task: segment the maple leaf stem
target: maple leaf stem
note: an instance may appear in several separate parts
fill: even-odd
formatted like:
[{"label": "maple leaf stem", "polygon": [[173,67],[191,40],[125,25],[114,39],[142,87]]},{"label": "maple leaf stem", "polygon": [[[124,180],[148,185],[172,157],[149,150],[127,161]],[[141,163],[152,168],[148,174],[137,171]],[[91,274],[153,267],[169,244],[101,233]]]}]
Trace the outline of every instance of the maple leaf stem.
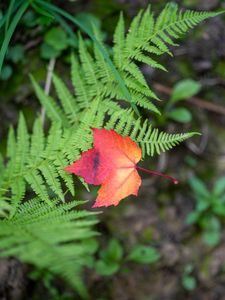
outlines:
[{"label": "maple leaf stem", "polygon": [[164,177],[171,180],[174,184],[178,184],[178,180],[173,177],[170,176],[162,173],[152,171],[142,168],[138,166],[136,166],[136,169],[146,172],[150,174],[151,174]]}]

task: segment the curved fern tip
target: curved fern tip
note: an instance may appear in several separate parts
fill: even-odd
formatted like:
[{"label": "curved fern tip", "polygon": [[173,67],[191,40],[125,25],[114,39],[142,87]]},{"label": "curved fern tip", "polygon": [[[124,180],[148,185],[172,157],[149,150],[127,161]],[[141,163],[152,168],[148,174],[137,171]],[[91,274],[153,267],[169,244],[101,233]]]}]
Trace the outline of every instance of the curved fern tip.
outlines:
[{"label": "curved fern tip", "polygon": [[190,132],[190,133],[192,136],[197,135],[201,136],[203,134],[199,132]]}]

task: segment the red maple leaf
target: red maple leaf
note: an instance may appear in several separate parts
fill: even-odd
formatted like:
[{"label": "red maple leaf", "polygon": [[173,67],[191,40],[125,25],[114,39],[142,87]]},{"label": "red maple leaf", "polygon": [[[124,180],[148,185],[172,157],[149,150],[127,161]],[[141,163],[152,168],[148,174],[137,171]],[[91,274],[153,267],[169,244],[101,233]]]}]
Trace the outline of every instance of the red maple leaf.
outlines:
[{"label": "red maple leaf", "polygon": [[137,166],[137,164],[141,158],[141,148],[129,137],[123,137],[113,130],[99,129],[93,128],[94,142],[93,149],[83,152],[80,159],[76,161],[71,165],[65,168],[66,171],[73,173],[84,178],[85,182],[95,185],[102,185],[98,192],[98,196],[93,206],[96,207],[116,205],[124,198],[130,195],[137,195],[141,183],[141,179],[137,171],[137,169],[145,171],[152,174],[161,175],[173,180],[174,183],[178,183],[175,179],[169,176],[159,173],[146,170]]}]

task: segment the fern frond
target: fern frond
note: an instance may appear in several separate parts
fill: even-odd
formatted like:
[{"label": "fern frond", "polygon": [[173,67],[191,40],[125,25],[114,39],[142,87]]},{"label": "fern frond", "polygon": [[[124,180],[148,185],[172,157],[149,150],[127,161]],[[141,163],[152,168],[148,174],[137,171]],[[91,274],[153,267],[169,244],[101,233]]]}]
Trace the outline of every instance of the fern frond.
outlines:
[{"label": "fern frond", "polygon": [[[141,146],[143,155],[150,155],[159,154],[163,151],[168,150],[187,138],[191,137],[195,133],[179,134],[168,134],[152,128],[149,122],[135,117],[131,110],[126,107],[124,92],[116,80],[104,57],[96,46],[91,52],[87,49],[85,40],[80,36],[79,41],[79,58],[72,57],[71,76],[75,91],[74,96],[58,76],[53,75],[53,81],[59,101],[55,101],[52,97],[46,96],[44,92],[33,78],[32,79],[35,91],[49,118],[53,123],[45,137],[40,120],[35,121],[32,134],[28,135],[23,116],[20,117],[19,128],[16,136],[11,128],[9,132],[7,152],[7,163],[0,181],[0,195],[4,200],[9,192],[15,201],[13,214],[24,196],[27,184],[45,203],[51,203],[49,192],[63,200],[65,192],[64,187],[74,196],[74,186],[72,176],[64,171],[64,167],[80,158],[80,153],[89,149],[92,144],[92,127],[113,129],[123,135],[130,135]],[[136,62],[145,63],[153,67],[164,69],[155,59],[152,54],[160,55],[166,52],[170,53],[169,46],[175,45],[174,40],[180,37],[185,32],[204,19],[217,15],[216,13],[205,13],[188,11],[184,12],[178,12],[177,6],[171,4],[166,6],[158,18],[154,18],[150,8],[139,13],[132,23],[126,35],[122,13],[114,35],[113,57],[118,70],[132,98],[131,103],[159,114],[157,107],[149,99],[159,100],[154,92],[149,88],[144,76]],[[103,47],[101,39],[97,34],[96,38]]]},{"label": "fern frond", "polygon": [[133,91],[132,89],[132,98],[134,102],[135,103],[139,105],[141,107],[143,107],[158,114],[160,114],[160,112],[155,105],[151,102],[150,101],[149,99],[136,91]]},{"label": "fern frond", "polygon": [[[20,115],[19,119],[19,123],[17,133],[17,141],[16,145],[15,154],[14,152],[15,159],[13,159],[13,166],[11,166],[9,176],[12,177],[14,173],[21,174],[24,172],[24,167],[27,161],[28,154],[30,145],[28,132],[24,117],[21,113]],[[24,197],[26,189],[25,182],[23,177],[19,177],[17,181],[13,181],[11,187],[12,199],[13,207],[16,209],[19,203]],[[9,147],[12,143],[12,139],[10,142],[10,139],[8,143]],[[11,138],[11,136],[8,137]]]},{"label": "fern frond", "polygon": [[148,85],[145,79],[143,74],[138,67],[134,62],[130,61],[129,63],[123,65],[123,69],[121,70],[128,72],[124,74],[126,74],[129,73],[127,74],[131,76],[135,79],[141,84],[144,86],[148,87]]},{"label": "fern frond", "polygon": [[59,197],[63,202],[64,200],[64,196],[62,192],[62,188],[60,184],[59,178],[59,175],[56,168],[55,168],[54,164],[50,164],[49,162],[45,161],[40,165],[39,169],[41,172],[47,183],[54,193],[59,196]]},{"label": "fern frond", "polygon": [[[220,13],[186,11],[184,12],[179,12],[176,4],[170,2],[164,9],[158,17],[159,18],[154,18],[149,5],[145,12],[140,11],[136,17],[134,18],[126,35],[124,33],[124,22],[122,14],[120,16],[119,21],[114,34],[114,45],[113,49],[114,55],[114,61],[123,76],[127,86],[131,85],[131,83],[127,82],[127,78],[131,78],[139,84],[148,88],[148,86],[141,72],[137,63],[143,63],[149,65],[150,67],[160,69],[166,72],[166,68],[155,59],[152,55],[161,55],[165,53],[172,55],[169,46],[177,46],[174,40],[179,38],[191,28],[208,18],[218,15]],[[151,108],[145,105],[147,99],[143,98],[144,99],[134,103],[151,110]]]},{"label": "fern frond", "polygon": [[147,119],[143,122],[141,118],[137,119],[134,116],[132,110],[128,110],[120,113],[116,113],[111,116],[107,123],[105,127],[108,129],[114,129],[120,134],[126,136],[130,136],[133,140],[139,144],[142,150],[142,155],[143,159],[146,155],[153,156],[171,149],[179,144],[185,140],[200,133],[195,132],[172,134],[164,132],[159,132],[158,128],[153,128]]},{"label": "fern frond", "polygon": [[143,10],[140,10],[137,15],[137,16],[134,17],[131,23],[130,27],[126,36],[126,49],[130,49],[130,53],[131,52],[135,49],[136,43],[139,38],[138,34],[139,30],[140,21],[142,17]]},{"label": "fern frond", "polygon": [[51,96],[47,96],[42,89],[38,84],[35,79],[31,76],[31,80],[36,94],[43,108],[45,108],[46,112],[47,115],[52,122],[57,122],[62,123],[66,125],[68,125],[67,119],[61,108],[57,105],[55,101]]},{"label": "fern frond", "polygon": [[96,232],[92,228],[96,221],[93,213],[82,210],[78,211],[70,210],[75,206],[80,205],[80,202],[74,201],[70,203],[51,207],[37,199],[33,199],[21,205],[14,217],[8,220],[0,221],[0,256],[15,256],[23,262],[32,264],[39,268],[48,270],[54,274],[65,279],[72,287],[74,287],[83,298],[87,298],[87,291],[84,284],[81,279],[82,270],[86,266],[88,266],[92,259],[92,254],[94,250],[89,248],[89,243],[96,236]]},{"label": "fern frond", "polygon": [[45,183],[39,171],[35,170],[28,170],[27,174],[24,174],[24,177],[32,189],[40,198],[51,206],[52,206],[52,202],[49,198],[48,192],[46,188]]},{"label": "fern frond", "polygon": [[[96,64],[96,74],[98,78],[103,84],[105,83],[114,81],[114,75],[112,72],[112,70],[108,63],[106,61],[104,56],[97,45],[95,43],[94,45],[94,53]],[[107,52],[107,51],[104,44],[103,45],[102,37],[97,29],[94,26],[94,29],[93,29],[96,39],[103,49]]]},{"label": "fern frond", "polygon": [[75,100],[70,92],[66,86],[63,82],[57,75],[53,74],[53,83],[55,87],[57,94],[65,113],[72,124],[76,121],[77,121],[77,112],[78,110],[76,106],[74,105],[76,104]]},{"label": "fern frond", "polygon": [[[216,16],[221,13],[204,12],[200,12],[192,11],[188,10],[184,12],[178,11],[178,6],[173,3],[168,3],[165,7],[161,13],[155,21],[154,20],[149,7],[145,12],[142,18],[139,17],[138,22],[136,26],[138,29],[136,34],[137,38],[136,43],[133,40],[133,51],[129,51],[125,52],[128,53],[127,60],[133,59],[144,62],[153,67],[159,67],[155,61],[148,60],[149,56],[142,52],[142,49],[150,54],[154,53],[155,54],[160,55],[164,53],[172,54],[167,45],[175,46],[179,46],[172,40],[177,39],[189,30],[201,22],[208,18]],[[129,33],[126,38],[129,39]],[[143,56],[147,57],[143,60]],[[159,66],[163,69],[165,67]],[[146,30],[147,27],[150,30]]]},{"label": "fern frond", "polygon": [[142,43],[146,41],[152,33],[154,29],[154,19],[153,14],[151,11],[150,5],[149,5],[143,14],[143,15],[140,21],[138,29],[138,43],[141,42],[143,42]]},{"label": "fern frond", "polygon": [[14,129],[10,126],[7,140],[7,147],[6,154],[7,158],[11,158],[11,160],[14,156],[16,152],[16,142]]},{"label": "fern frond", "polygon": [[211,17],[217,16],[220,13],[204,12],[200,12],[192,11],[188,10],[184,12],[178,12],[178,8],[176,4],[172,3],[166,5],[166,6],[157,19],[153,35],[148,39],[157,46],[159,37],[164,43],[171,45],[177,45],[173,42],[172,38],[176,39],[201,22]]},{"label": "fern frond", "polygon": [[19,121],[18,129],[17,134],[17,141],[16,154],[15,171],[17,172],[21,172],[23,171],[23,167],[27,160],[27,156],[29,149],[30,144],[29,141],[29,135],[28,133],[26,123],[23,114],[20,114]]},{"label": "fern frond", "polygon": [[[141,119],[136,119],[131,109],[117,109],[113,112],[114,107],[101,106],[97,99],[80,115],[81,121],[78,126],[73,126],[64,128],[57,122],[52,125],[46,138],[44,137],[39,118],[34,125],[33,132],[30,136],[26,133],[24,120],[20,121],[20,129],[18,132],[28,135],[24,142],[17,137],[15,148],[20,150],[18,153],[26,153],[26,160],[17,161],[19,167],[15,173],[14,165],[16,161],[14,156],[9,160],[5,168],[1,182],[0,190],[3,197],[11,189],[12,196],[11,205],[12,203],[11,217],[15,214],[19,204],[25,194],[26,184],[44,201],[49,205],[53,204],[50,196],[51,192],[63,201],[65,192],[62,182],[63,181],[68,190],[74,196],[74,184],[71,174],[64,171],[64,168],[80,157],[80,153],[91,148],[93,140],[91,129],[92,127],[112,129],[125,136],[129,135],[135,141],[139,144],[142,149],[142,156],[158,154],[162,152],[170,149],[178,144],[182,141],[194,135],[196,133],[177,134],[159,133],[157,129],[153,129],[147,119],[144,123]],[[12,140],[12,132],[8,138]],[[31,147],[29,147],[29,140],[31,140]],[[20,147],[16,144],[20,142]],[[21,145],[25,145],[23,150]]]},{"label": "fern frond", "polygon": [[[186,12],[178,11],[177,5],[171,3],[166,5],[164,9],[156,19],[153,15],[150,6],[144,11],[140,11],[133,20],[126,35],[123,15],[121,14],[114,34],[113,59],[120,78],[119,83],[115,75],[105,56],[96,44],[93,45],[93,51],[87,48],[86,41],[79,35],[79,56],[77,59],[73,54],[71,61],[72,66],[71,71],[72,82],[76,93],[73,96],[64,83],[57,76],[53,76],[53,80],[62,108],[56,106],[56,102],[52,98],[45,95],[35,81],[34,83],[36,93],[42,105],[45,107],[47,114],[51,120],[60,122],[66,126],[72,122],[77,118],[77,114],[88,107],[93,100],[97,99],[100,103],[106,99],[110,101],[126,101],[151,111],[156,113],[160,113],[151,99],[158,100],[158,98],[148,85],[144,76],[140,68],[140,64],[145,64],[166,72],[166,68],[155,57],[166,53],[172,55],[171,50],[171,46],[177,46],[176,40],[186,32],[205,19],[218,15],[219,13],[184,11]],[[95,38],[103,50],[107,51],[98,32],[94,27]],[[124,84],[128,94],[123,91]]]},{"label": "fern frond", "polygon": [[90,54],[88,52],[85,45],[84,41],[80,35],[79,42],[79,51],[80,59],[82,63],[82,67],[84,71],[84,74],[87,84],[92,87],[92,96],[98,97],[101,93],[102,88],[101,87],[101,83],[98,79],[98,78],[96,74],[96,66],[94,61]]},{"label": "fern frond", "polygon": [[[71,175],[64,171],[65,166],[68,166],[71,162],[72,161],[68,161],[68,159],[64,156],[62,152],[58,151],[55,156],[54,163],[53,163],[55,167],[56,168],[59,175],[61,177],[69,191],[73,197],[75,194],[74,183],[73,179]],[[73,160],[75,160],[74,158]]]},{"label": "fern frond", "polygon": [[[64,200],[64,193],[59,179],[63,180],[66,186],[74,196],[74,189],[72,176],[64,171],[63,170],[69,163],[65,155],[63,157],[64,140],[63,136],[64,132],[58,122],[54,123],[50,129],[48,136],[45,139],[41,123],[39,118],[35,121],[32,135],[28,134],[23,116],[21,115],[18,128],[17,139],[14,138],[11,128],[8,140],[8,153],[9,159],[3,170],[0,185],[0,193],[2,197],[9,191],[11,191],[11,200],[12,208],[11,212],[13,215],[16,211],[20,202],[24,197],[26,189],[26,184],[44,201],[51,205],[51,201],[49,197],[49,189],[62,200]],[[14,154],[10,153],[10,146],[17,150]],[[47,189],[45,182],[50,186]],[[31,140],[31,144],[30,146],[29,140]]]},{"label": "fern frond", "polygon": [[81,71],[80,66],[77,60],[73,54],[71,57],[71,77],[73,86],[75,90],[76,98],[78,105],[81,109],[83,108],[87,108],[89,105],[91,101],[91,98],[89,93],[89,89],[87,88],[87,84],[84,78],[83,74],[81,74]]},{"label": "fern frond", "polygon": [[151,125],[147,125],[147,120],[143,125],[143,127],[139,130],[139,134],[137,134],[134,138],[135,141],[141,146],[142,150],[142,157],[145,157],[146,155],[153,156],[158,153],[158,155],[162,152],[164,152],[171,149],[179,144],[185,140],[199,133],[194,132],[177,134],[170,134],[165,132],[161,132],[156,128],[153,129]]},{"label": "fern frond", "polygon": [[12,193],[11,202],[12,208],[10,212],[13,215],[16,211],[20,203],[23,199],[25,195],[26,189],[26,185],[25,181],[23,177],[21,177],[11,183],[11,195]]},{"label": "fern frond", "polygon": [[37,118],[34,123],[33,129],[33,133],[31,137],[31,145],[30,152],[31,160],[33,163],[37,163],[40,158],[40,154],[43,153],[45,145],[45,138],[43,129],[42,125],[41,120],[40,118]]},{"label": "fern frond", "polygon": [[121,69],[123,65],[124,52],[125,46],[125,29],[124,20],[122,12],[121,12],[119,20],[117,26],[115,30],[114,37],[114,48],[113,55],[114,61],[116,65],[119,69]]}]

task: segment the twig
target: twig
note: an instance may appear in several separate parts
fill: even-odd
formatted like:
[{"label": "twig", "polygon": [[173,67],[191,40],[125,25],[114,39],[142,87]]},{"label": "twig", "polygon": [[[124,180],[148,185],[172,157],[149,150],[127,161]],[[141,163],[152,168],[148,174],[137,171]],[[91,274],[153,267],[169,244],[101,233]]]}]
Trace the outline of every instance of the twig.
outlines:
[{"label": "twig", "polygon": [[[193,103],[192,104],[197,106],[200,108],[207,110],[212,111],[216,113],[225,115],[225,107],[215,104],[197,97],[191,97],[185,102],[189,103]],[[156,90],[165,94],[170,95],[172,94],[172,89],[168,87],[158,83],[154,83],[153,85]]]},{"label": "twig", "polygon": [[[52,74],[54,69],[55,63],[55,58],[52,58],[49,62],[47,75],[44,89],[45,94],[48,96],[50,91],[52,80]],[[46,115],[45,109],[43,106],[41,110],[41,116],[42,124],[44,127],[45,117],[45,113]]]}]

